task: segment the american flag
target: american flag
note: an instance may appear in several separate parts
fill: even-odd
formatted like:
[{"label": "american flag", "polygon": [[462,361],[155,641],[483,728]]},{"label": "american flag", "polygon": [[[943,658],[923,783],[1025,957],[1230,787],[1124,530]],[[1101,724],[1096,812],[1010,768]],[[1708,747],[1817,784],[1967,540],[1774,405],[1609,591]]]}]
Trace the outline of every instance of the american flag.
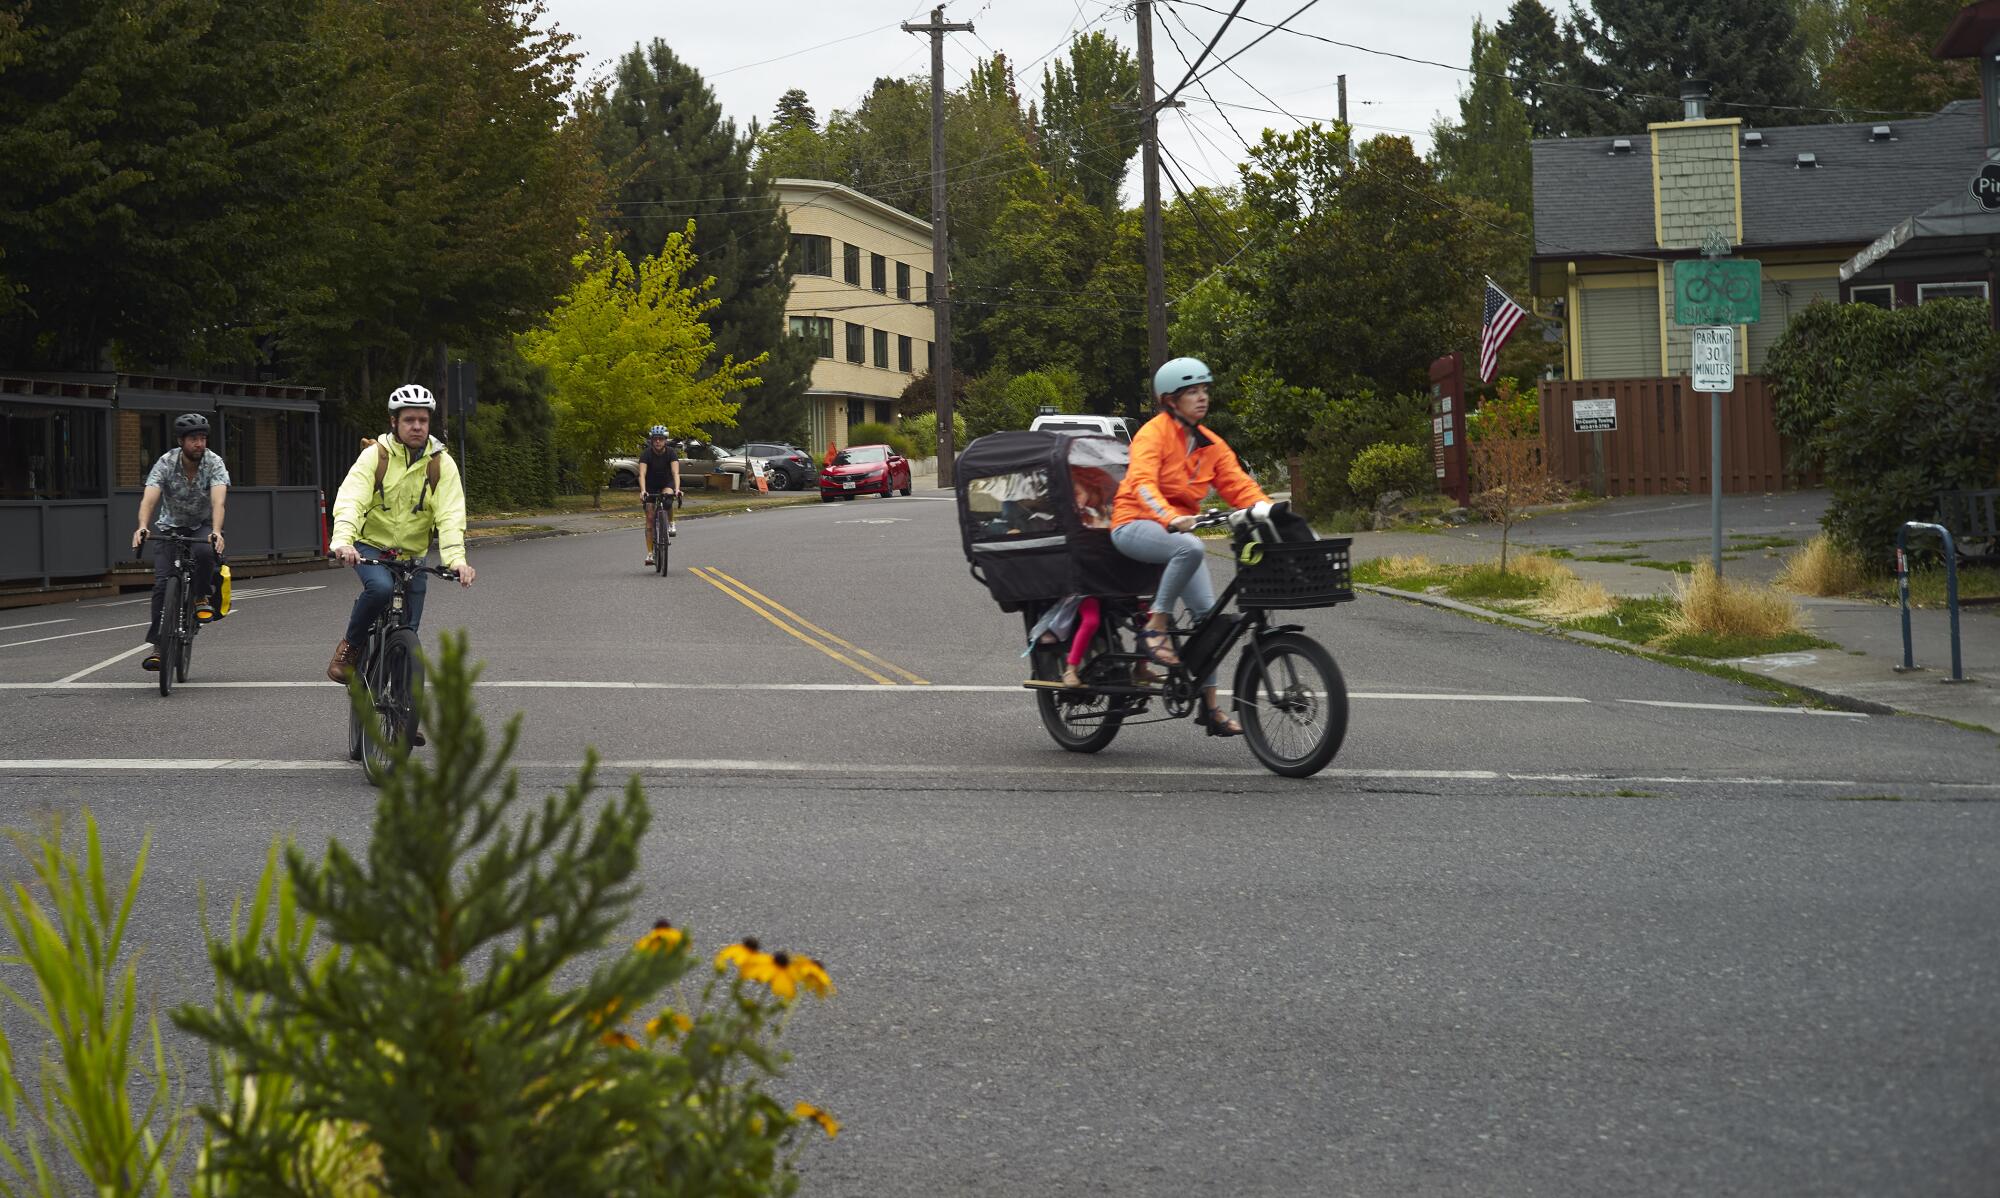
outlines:
[{"label": "american flag", "polygon": [[1480,352],[1479,375],[1482,382],[1490,382],[1495,377],[1500,349],[1516,329],[1527,313],[1488,278],[1486,282]]}]

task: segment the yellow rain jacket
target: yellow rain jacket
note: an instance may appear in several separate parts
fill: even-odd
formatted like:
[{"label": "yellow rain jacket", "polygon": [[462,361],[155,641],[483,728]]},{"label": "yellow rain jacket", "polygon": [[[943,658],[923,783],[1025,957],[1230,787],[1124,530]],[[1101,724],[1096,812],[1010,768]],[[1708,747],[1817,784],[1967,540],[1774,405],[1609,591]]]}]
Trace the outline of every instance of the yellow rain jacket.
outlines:
[{"label": "yellow rain jacket", "polygon": [[[465,563],[466,502],[458,467],[439,440],[432,436],[422,452],[413,453],[385,432],[360,453],[341,484],[334,506],[330,548],[359,543],[416,554],[427,552],[434,530],[444,567],[455,568]],[[426,480],[431,457],[440,459],[436,490],[432,492]],[[376,473],[379,454],[387,454],[388,466],[377,494]]]}]

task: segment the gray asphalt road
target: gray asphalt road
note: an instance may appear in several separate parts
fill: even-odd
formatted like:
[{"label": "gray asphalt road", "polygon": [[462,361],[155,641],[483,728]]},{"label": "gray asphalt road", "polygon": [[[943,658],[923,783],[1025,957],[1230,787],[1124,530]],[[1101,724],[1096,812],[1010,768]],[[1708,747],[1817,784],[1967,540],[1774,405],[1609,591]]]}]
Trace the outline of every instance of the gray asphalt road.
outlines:
[{"label": "gray asphalt road", "polygon": [[[1994,867],[2000,850],[1993,739],[1917,720],[1769,711],[1752,692],[1700,675],[1376,598],[1300,618],[1335,651],[1357,696],[1348,744],[1332,770],[1304,783],[1269,776],[1238,742],[1198,738],[1185,723],[1129,728],[1098,757],[1064,755],[1048,742],[1019,683],[1018,620],[998,614],[963,572],[946,503],[899,497],[687,523],[668,579],[640,573],[636,536],[585,536],[491,548],[472,591],[433,590],[427,624],[473,628],[489,717],[523,711],[529,782],[555,786],[589,743],[643,775],[657,810],[639,928],[665,914],[712,947],[747,932],[824,957],[842,992],[793,1021],[791,1091],[834,1109],[848,1130],[810,1155],[808,1192],[833,1194],[1040,1193],[1990,1193],[2000,1157]],[[133,657],[83,672],[131,646],[134,605],[36,609],[0,621],[0,823],[90,803],[124,852],[155,831],[149,899],[137,923],[151,993],[168,1003],[206,990],[191,897],[246,887],[271,837],[365,839],[373,795],[342,760],[342,696],[318,677],[352,592],[344,573],[278,579],[197,645],[197,685],[164,700],[141,686]],[[118,767],[168,757],[190,763],[178,772]]]}]

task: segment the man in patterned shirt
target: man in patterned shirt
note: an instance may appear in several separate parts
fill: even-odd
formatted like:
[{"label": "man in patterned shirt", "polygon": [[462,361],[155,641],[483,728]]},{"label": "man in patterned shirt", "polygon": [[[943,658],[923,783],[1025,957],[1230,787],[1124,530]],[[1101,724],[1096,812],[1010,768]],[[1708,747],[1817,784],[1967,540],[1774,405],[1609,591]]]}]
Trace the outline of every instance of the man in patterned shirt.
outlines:
[{"label": "man in patterned shirt", "polygon": [[[149,523],[158,532],[180,531],[208,542],[193,548],[193,588],[198,600],[196,616],[205,621],[214,617],[209,600],[218,556],[224,549],[225,494],[231,480],[220,456],[207,449],[210,421],[198,412],[178,416],[173,424],[179,447],[168,451],[153,465],[146,481],[132,546],[137,551],[147,535]],[[173,556],[171,545],[161,541],[155,553],[156,576],[147,641],[156,647],[141,663],[145,671],[158,671],[162,665],[157,649],[164,596],[172,570]]]}]

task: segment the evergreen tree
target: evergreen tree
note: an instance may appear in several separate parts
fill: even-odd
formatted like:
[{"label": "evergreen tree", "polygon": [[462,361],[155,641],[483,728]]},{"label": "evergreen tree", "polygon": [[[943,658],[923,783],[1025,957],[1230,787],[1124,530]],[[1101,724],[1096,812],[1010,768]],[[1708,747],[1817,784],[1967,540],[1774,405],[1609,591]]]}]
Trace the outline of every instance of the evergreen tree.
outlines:
[{"label": "evergreen tree", "polygon": [[1617,126],[1601,126],[1592,132],[1642,130],[1647,123],[1680,119],[1679,87],[1685,79],[1700,79],[1712,85],[1711,116],[1739,114],[1761,125],[1780,125],[1819,122],[1826,114],[1799,110],[1815,101],[1790,0],[1593,0],[1594,19],[1577,14],[1575,21],[1583,45],[1618,102]]},{"label": "evergreen tree", "polygon": [[1472,31],[1471,77],[1459,100],[1461,119],[1456,125],[1439,121],[1433,129],[1433,157],[1447,186],[1463,196],[1479,195],[1514,213],[1532,217],[1532,167],[1529,143],[1531,132],[1527,110],[1508,85],[1506,52],[1497,36],[1475,19]]},{"label": "evergreen tree", "polygon": [[1140,120],[1136,107],[1140,71],[1134,58],[1102,30],[1072,40],[1067,54],[1045,70],[1042,82],[1042,101],[1037,118],[1038,150],[1042,163],[1099,210],[1110,214],[1122,207],[1120,194],[1130,159],[1140,146]]},{"label": "evergreen tree", "polygon": [[[1533,138],[1557,136],[1566,131],[1555,125],[1551,108],[1561,108],[1560,102],[1551,105],[1555,93],[1563,90],[1550,82],[1566,80],[1563,40],[1554,15],[1538,0],[1515,0],[1505,20],[1493,29],[1493,38],[1504,60],[1510,89],[1526,108]],[[1481,69],[1475,53],[1474,69]]]},{"label": "evergreen tree", "polygon": [[716,307],[708,318],[719,360],[746,362],[768,353],[761,386],[746,395],[736,420],[744,436],[789,440],[802,434],[813,352],[809,344],[786,336],[784,311],[791,284],[786,262],[790,228],[772,200],[771,172],[756,156],[757,127],[740,134],[699,72],[657,39],[645,48],[636,47],[621,59],[613,86],[591,98],[598,155],[613,178],[619,245],[633,263],[655,254],[692,218],[697,276],[682,280],[684,287],[711,276]]},{"label": "evergreen tree", "polygon": [[772,125],[773,129],[802,128],[817,131],[818,122],[816,113],[803,89],[793,88],[783,93],[777,104]]}]

